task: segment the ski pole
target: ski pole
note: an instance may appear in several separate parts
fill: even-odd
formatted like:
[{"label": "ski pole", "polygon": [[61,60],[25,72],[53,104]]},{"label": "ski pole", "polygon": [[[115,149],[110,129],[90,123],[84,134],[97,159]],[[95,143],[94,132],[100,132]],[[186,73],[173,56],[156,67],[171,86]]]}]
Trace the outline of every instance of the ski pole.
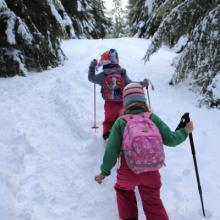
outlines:
[{"label": "ski pole", "polygon": [[94,126],[93,124],[92,128],[95,129],[95,132],[98,127],[96,124],[96,85],[94,82]]},{"label": "ski pole", "polygon": [[150,96],[149,93],[148,86],[146,87],[148,100],[149,108],[150,110],[151,108]]},{"label": "ski pole", "polygon": [[[197,164],[195,148],[193,138],[193,136],[191,132],[189,135],[190,144],[193,157],[194,165],[196,174],[198,189],[200,196],[200,197],[202,208],[204,218],[206,216],[205,213],[204,205],[203,201],[202,190],[200,182],[199,173]],[[189,113],[185,113],[181,118],[181,120],[179,124],[176,129],[177,130],[181,128],[185,127],[185,126],[189,121],[190,123],[190,120]]]},{"label": "ski pole", "polygon": [[150,83],[150,85],[152,90],[154,90],[154,87],[152,83],[149,79],[147,79],[148,85],[146,86],[148,101],[149,107],[151,110],[151,104],[150,100],[149,89],[148,88]]}]

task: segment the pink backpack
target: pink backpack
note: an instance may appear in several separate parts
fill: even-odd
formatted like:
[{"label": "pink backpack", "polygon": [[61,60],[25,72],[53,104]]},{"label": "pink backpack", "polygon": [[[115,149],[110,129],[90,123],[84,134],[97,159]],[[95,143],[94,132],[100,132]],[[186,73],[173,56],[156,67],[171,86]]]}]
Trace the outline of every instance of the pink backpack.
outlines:
[{"label": "pink backpack", "polygon": [[163,141],[160,133],[158,127],[149,119],[152,113],[148,112],[136,114],[127,114],[120,117],[127,122],[124,129],[123,140],[123,150],[128,167],[135,173],[137,174],[145,172],[154,171],[160,169],[164,165],[165,155],[163,147]]},{"label": "pink backpack", "polygon": [[122,97],[124,86],[125,88],[125,80],[123,76],[119,73],[115,72],[113,73],[107,74],[104,79],[102,83],[102,86],[101,91],[103,99],[107,100],[116,101],[122,101],[123,95]]}]

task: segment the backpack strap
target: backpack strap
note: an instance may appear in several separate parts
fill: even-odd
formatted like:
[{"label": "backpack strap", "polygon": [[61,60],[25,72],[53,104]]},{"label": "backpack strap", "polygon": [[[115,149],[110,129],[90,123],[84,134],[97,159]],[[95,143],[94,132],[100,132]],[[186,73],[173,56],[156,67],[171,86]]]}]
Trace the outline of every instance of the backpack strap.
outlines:
[{"label": "backpack strap", "polygon": [[150,118],[152,114],[152,112],[144,112],[144,114],[143,115],[148,118]]},{"label": "backpack strap", "polygon": [[119,117],[127,122],[130,118],[132,115],[130,114],[126,114],[121,116]]},{"label": "backpack strap", "polygon": [[126,122],[134,117],[136,116],[134,115],[142,115],[144,117],[150,118],[152,114],[152,112],[140,112],[142,113],[134,114],[127,114],[120,116],[120,118],[125,120]]}]

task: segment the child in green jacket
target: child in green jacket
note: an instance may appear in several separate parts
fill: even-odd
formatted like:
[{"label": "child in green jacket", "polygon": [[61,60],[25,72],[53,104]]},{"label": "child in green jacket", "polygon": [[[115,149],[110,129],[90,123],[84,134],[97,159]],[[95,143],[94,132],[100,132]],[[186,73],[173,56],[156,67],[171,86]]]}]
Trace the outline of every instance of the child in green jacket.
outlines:
[{"label": "child in green jacket", "polygon": [[[124,119],[118,118],[113,126],[108,140],[106,146],[102,164],[101,167],[101,173],[95,176],[95,179],[100,185],[106,176],[110,175],[111,170],[117,162],[118,157],[120,157],[121,161],[119,169],[117,171],[117,180],[115,186],[118,208],[120,219],[127,220],[137,220],[138,216],[136,200],[134,191],[135,187],[138,187],[144,211],[147,219],[150,220],[169,220],[167,213],[160,198],[160,193],[161,183],[159,171],[143,172],[145,173],[136,174],[129,168],[126,162],[122,147],[123,134],[126,123]],[[130,83],[123,89],[123,103],[125,110],[125,114],[137,114],[145,112],[149,112],[146,102],[146,100],[143,88],[139,83]],[[192,122],[187,123],[185,127],[173,132],[156,114],[152,113],[150,118],[153,123],[155,123],[162,137],[163,144],[169,146],[175,146],[181,144],[193,130],[193,126]]]}]

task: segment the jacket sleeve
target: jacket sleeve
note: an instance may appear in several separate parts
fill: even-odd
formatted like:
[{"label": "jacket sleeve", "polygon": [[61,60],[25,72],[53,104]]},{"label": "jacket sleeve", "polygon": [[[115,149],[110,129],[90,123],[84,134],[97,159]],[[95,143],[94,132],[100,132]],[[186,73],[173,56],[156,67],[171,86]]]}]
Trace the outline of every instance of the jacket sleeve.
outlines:
[{"label": "jacket sleeve", "polygon": [[133,82],[128,76],[125,69],[121,69],[123,70],[123,72],[125,79],[125,83],[126,85]]},{"label": "jacket sleeve", "polygon": [[168,146],[172,146],[172,147],[176,146],[180,144],[184,141],[185,141],[188,136],[188,133],[186,129],[184,128],[182,128],[176,131],[171,131],[170,129],[157,115],[153,114],[152,113],[151,119],[157,126],[161,134],[164,144]]},{"label": "jacket sleeve", "polygon": [[111,130],[111,132],[106,144],[105,151],[103,158],[103,161],[101,167],[101,174],[106,176],[110,175],[111,171],[111,170],[115,165],[120,154],[122,142],[123,129],[125,122],[121,119],[117,119],[114,124]]},{"label": "jacket sleeve", "polygon": [[104,73],[102,72],[96,75],[95,73],[96,63],[92,61],[89,67],[88,75],[88,79],[89,81],[94,83],[97,84],[101,85],[102,84],[103,76],[104,78]]}]

